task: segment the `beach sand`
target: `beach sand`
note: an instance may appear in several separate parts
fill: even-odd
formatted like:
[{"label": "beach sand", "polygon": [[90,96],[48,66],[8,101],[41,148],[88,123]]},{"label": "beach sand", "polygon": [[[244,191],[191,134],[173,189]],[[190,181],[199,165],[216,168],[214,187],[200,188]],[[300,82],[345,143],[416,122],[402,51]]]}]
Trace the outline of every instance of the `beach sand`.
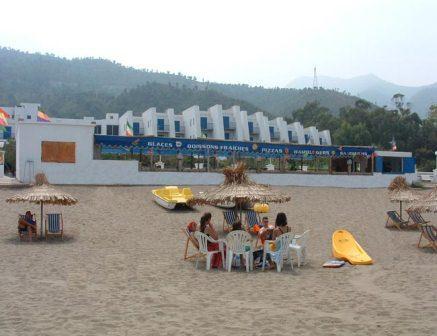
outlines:
[{"label": "beach sand", "polygon": [[[47,211],[63,211],[66,237],[63,243],[55,238],[50,242],[19,243],[16,234],[17,213],[30,209],[39,215],[38,205],[8,204],[3,201],[19,189],[0,189],[2,205],[0,209],[0,335],[271,335],[435,335],[437,331],[437,254],[428,249],[417,249],[419,231],[397,231],[384,228],[386,210],[398,208],[398,204],[389,203],[386,189],[352,189],[284,187],[281,191],[292,195],[291,203],[271,205],[270,220],[279,211],[286,212],[293,232],[300,233],[307,229],[311,230],[308,248],[308,264],[292,272],[287,264],[283,272],[257,270],[248,274],[243,271],[205,271],[204,261],[196,271],[193,261],[182,261],[185,239],[180,230],[192,219],[198,221],[203,211],[212,211],[214,224],[222,232],[222,217],[220,208],[199,207],[194,211],[168,211],[153,203],[150,187],[102,187],[64,186],[59,188],[79,198],[80,202],[74,207],[46,207]],[[349,229],[376,263],[370,266],[348,266],[338,269],[325,269],[320,266],[331,257],[331,234],[338,228]],[[426,216],[437,225],[437,216]],[[208,188],[195,187],[194,192]]]}]

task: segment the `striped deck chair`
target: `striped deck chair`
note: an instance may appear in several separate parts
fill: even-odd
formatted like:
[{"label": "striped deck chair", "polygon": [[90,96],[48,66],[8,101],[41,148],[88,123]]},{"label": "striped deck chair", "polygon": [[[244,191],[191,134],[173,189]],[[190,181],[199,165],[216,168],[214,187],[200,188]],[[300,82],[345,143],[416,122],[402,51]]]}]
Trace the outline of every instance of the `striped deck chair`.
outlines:
[{"label": "striped deck chair", "polygon": [[49,236],[60,236],[62,240],[63,238],[63,218],[61,213],[53,213],[49,214],[46,214],[45,225],[45,236],[47,240]]},{"label": "striped deck chair", "polygon": [[429,221],[426,221],[418,211],[414,210],[407,210],[407,212],[412,221],[414,226],[420,228],[420,225],[429,223]]},{"label": "striped deck chair", "polygon": [[259,225],[260,223],[260,219],[258,213],[252,210],[247,210],[245,214],[246,218],[246,224],[245,222],[246,227],[246,231],[251,232],[253,232],[253,229],[255,225]]},{"label": "striped deck chair", "polygon": [[[223,231],[226,232],[230,232],[232,229],[233,223],[237,220],[238,216],[236,215],[235,211],[230,209],[231,210],[227,210],[223,211],[223,217],[224,215],[223,222]],[[226,227],[225,225],[226,223]]]},{"label": "striped deck chair", "polygon": [[385,225],[386,228],[394,227],[398,228],[400,230],[403,228],[408,228],[409,226],[409,221],[402,220],[400,216],[397,211],[387,211],[387,219]]},{"label": "striped deck chair", "polygon": [[[184,260],[188,260],[190,259],[197,258],[200,253],[199,248],[199,244],[197,240],[194,236],[194,233],[189,231],[186,227],[182,231],[186,236],[187,237],[185,245],[184,258]],[[188,251],[190,243],[193,246],[196,251],[197,252],[191,255],[188,255]]]},{"label": "striped deck chair", "polygon": [[[419,248],[424,247],[432,247],[436,252],[437,250],[437,229],[432,225],[424,224],[420,224],[421,233],[418,245]],[[420,246],[421,241],[423,237],[429,241],[429,244],[424,246]]]}]

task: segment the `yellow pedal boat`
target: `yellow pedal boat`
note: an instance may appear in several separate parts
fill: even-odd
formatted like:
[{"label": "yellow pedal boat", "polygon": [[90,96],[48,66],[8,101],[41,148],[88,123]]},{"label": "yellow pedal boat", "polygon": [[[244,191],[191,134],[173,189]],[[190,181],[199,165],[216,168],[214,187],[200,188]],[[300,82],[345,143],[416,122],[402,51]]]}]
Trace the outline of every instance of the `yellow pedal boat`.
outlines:
[{"label": "yellow pedal boat", "polygon": [[156,203],[167,209],[173,209],[177,206],[188,206],[187,203],[189,200],[193,198],[193,194],[190,188],[179,188],[175,186],[165,186],[167,187],[152,190],[152,194],[154,195],[154,199]]},{"label": "yellow pedal boat", "polygon": [[372,259],[357,242],[351,233],[346,230],[338,230],[333,233],[332,240],[332,245],[333,255],[335,258],[347,261],[353,265],[365,265],[374,264]]}]

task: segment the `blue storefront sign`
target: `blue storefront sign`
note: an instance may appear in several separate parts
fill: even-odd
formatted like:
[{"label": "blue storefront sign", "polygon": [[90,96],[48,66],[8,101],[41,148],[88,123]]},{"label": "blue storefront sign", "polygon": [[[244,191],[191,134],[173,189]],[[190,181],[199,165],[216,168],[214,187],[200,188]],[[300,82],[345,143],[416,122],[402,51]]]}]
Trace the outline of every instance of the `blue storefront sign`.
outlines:
[{"label": "blue storefront sign", "polygon": [[138,153],[150,150],[164,154],[174,154],[181,153],[187,155],[195,154],[204,155],[232,155],[234,152],[242,157],[263,157],[270,158],[279,157],[300,158],[311,159],[317,157],[329,157],[356,156],[371,157],[374,152],[374,147],[342,146],[328,146],[285,144],[261,143],[250,142],[197,139],[166,138],[164,137],[136,137],[95,135],[95,144],[100,145],[103,153],[127,153],[129,152]]}]

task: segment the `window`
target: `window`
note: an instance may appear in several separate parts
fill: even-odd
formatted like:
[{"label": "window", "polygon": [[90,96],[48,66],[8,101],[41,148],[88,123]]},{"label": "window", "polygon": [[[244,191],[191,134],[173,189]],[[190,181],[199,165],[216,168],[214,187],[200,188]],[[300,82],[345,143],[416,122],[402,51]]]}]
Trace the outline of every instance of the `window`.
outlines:
[{"label": "window", "polygon": [[28,120],[31,119],[31,115],[27,115],[27,118]]},{"label": "window", "polygon": [[291,142],[293,138],[293,132],[289,130],[288,133],[289,141]]},{"label": "window", "polygon": [[225,130],[231,129],[230,128],[230,121],[229,116],[223,116],[223,125]]},{"label": "window", "polygon": [[176,120],[174,123],[175,127],[175,131],[176,133],[180,132],[180,121]]},{"label": "window", "polygon": [[109,116],[109,120],[110,118],[112,121],[113,117],[114,116]]},{"label": "window", "polygon": [[62,142],[46,141],[41,141],[41,162],[64,163],[75,163],[75,142]]},{"label": "window", "polygon": [[253,123],[254,122],[248,122],[248,124],[249,134],[253,134],[253,128],[254,130]]},{"label": "window", "polygon": [[383,157],[383,163],[382,161],[383,169],[382,173],[402,173],[402,158],[398,157]]},{"label": "window", "polygon": [[117,125],[107,125],[107,135],[119,135],[119,126]]},{"label": "window", "polygon": [[304,135],[305,139],[305,143],[308,144],[310,139],[309,135],[307,134]]},{"label": "window", "polygon": [[157,118],[157,127],[158,131],[164,131],[164,119],[159,118],[158,120]]},{"label": "window", "polygon": [[201,126],[201,130],[207,130],[207,117],[202,117],[200,118]]},{"label": "window", "polygon": [[139,135],[140,133],[140,126],[139,122],[133,122],[133,134],[135,135]]},{"label": "window", "polygon": [[319,138],[319,144],[323,144],[323,138]]},{"label": "window", "polygon": [[101,134],[101,125],[96,125],[94,130],[94,134]]},{"label": "window", "polygon": [[228,140],[230,139],[230,133],[226,132],[225,133],[225,139]]},{"label": "window", "polygon": [[250,141],[253,142],[254,141],[254,137],[252,136],[250,136]]},{"label": "window", "polygon": [[274,136],[274,132],[275,134],[274,129],[274,128],[275,127],[271,126],[269,128],[270,133],[270,137],[273,138]]}]

